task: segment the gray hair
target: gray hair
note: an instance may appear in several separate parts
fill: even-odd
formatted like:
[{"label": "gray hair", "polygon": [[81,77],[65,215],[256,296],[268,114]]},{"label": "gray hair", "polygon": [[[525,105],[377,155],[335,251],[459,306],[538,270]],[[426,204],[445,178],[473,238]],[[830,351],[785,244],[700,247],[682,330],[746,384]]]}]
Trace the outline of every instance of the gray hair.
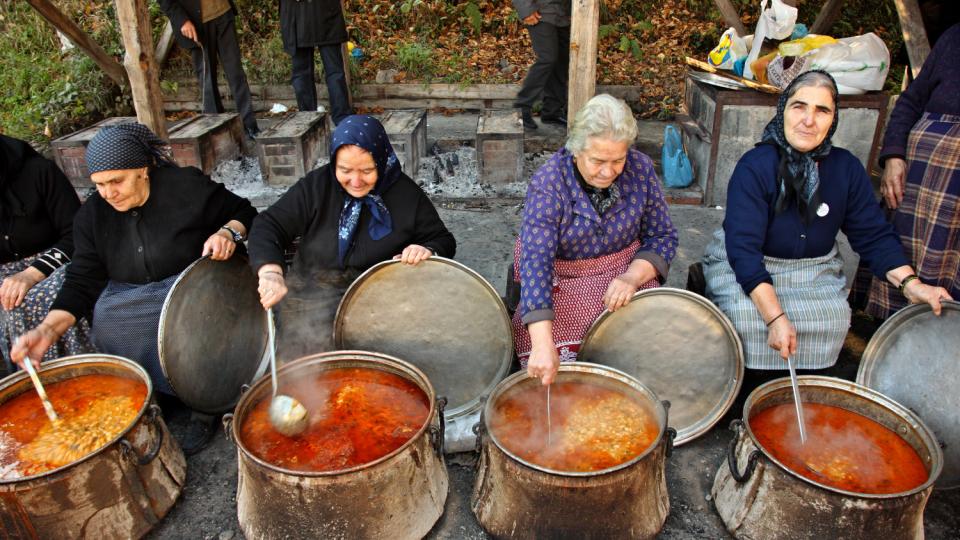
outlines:
[{"label": "gray hair", "polygon": [[632,145],[638,135],[637,123],[630,108],[624,101],[607,94],[599,94],[590,99],[576,114],[565,144],[566,149],[575,155],[586,149],[588,139],[592,137],[599,137]]},{"label": "gray hair", "polygon": [[800,74],[789,84],[785,91],[786,96],[785,101],[789,100],[800,89],[806,87],[820,87],[827,88],[831,93],[835,108],[837,107],[838,97],[838,88],[833,77],[826,72],[821,70],[812,70]]}]

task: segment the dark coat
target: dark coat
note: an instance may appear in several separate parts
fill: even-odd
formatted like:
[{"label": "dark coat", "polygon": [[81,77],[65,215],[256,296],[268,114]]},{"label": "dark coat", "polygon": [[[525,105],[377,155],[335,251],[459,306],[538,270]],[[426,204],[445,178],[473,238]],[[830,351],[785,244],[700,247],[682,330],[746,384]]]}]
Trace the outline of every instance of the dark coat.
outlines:
[{"label": "dark coat", "polygon": [[[201,11],[201,0],[157,0],[161,9],[170,20],[178,46],[187,50],[197,47],[197,44],[183,35],[180,30],[183,24],[188,20],[192,21],[196,29],[199,41],[203,42],[203,29]],[[237,10],[233,0],[229,0],[231,10],[225,15],[232,18],[236,16]]]},{"label": "dark coat", "polygon": [[280,24],[284,50],[292,55],[297,48],[339,44],[347,41],[348,37],[340,0],[314,0],[310,1],[280,0]]}]

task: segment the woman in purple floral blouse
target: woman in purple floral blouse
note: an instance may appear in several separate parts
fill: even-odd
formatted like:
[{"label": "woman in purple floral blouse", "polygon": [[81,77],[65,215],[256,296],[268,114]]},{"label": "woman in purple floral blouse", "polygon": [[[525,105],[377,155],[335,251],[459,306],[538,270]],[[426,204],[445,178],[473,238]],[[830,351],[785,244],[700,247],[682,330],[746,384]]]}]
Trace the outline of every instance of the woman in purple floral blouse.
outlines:
[{"label": "woman in purple floral blouse", "polygon": [[606,94],[593,97],[577,114],[566,143],[533,176],[527,191],[515,260],[515,275],[521,286],[521,299],[513,321],[517,354],[531,376],[540,377],[543,384],[553,383],[560,361],[574,361],[585,332],[604,308],[613,311],[627,304],[638,289],[654,287],[665,281],[679,241],[650,158],[631,147],[637,135],[637,124],[627,104]]}]

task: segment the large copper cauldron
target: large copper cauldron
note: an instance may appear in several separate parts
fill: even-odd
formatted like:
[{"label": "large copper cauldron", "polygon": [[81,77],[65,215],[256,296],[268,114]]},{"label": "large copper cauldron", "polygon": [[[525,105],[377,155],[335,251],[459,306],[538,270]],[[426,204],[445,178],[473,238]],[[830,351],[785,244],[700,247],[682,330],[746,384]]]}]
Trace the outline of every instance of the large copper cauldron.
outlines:
[{"label": "large copper cauldron", "polygon": [[[137,364],[121,357],[98,354],[71,356],[45,364],[39,373],[45,385],[89,374],[109,374],[142,382],[147,387],[147,396],[134,421],[104,447],[68,465],[41,474],[0,482],[0,522],[6,538],[138,538],[147,533],[173,506],[185,482],[186,466],[182,452],[167,430],[159,409],[152,401],[152,386],[148,374]],[[34,392],[32,385],[25,372],[20,371],[0,381],[0,404],[26,392]]]},{"label": "large copper cauldron", "polygon": [[611,388],[642,403],[651,412],[658,431],[651,445],[637,456],[616,466],[591,472],[566,472],[548,469],[525,460],[510,451],[497,437],[496,426],[490,424],[497,402],[512,392],[540,390],[539,380],[528,377],[525,372],[515,373],[500,383],[488,399],[479,425],[481,452],[471,506],[483,528],[494,537],[534,539],[557,538],[653,538],[662,527],[669,510],[669,500],[665,478],[665,461],[670,452],[675,431],[667,427],[667,409],[647,387],[625,373],[606,366],[576,362],[561,365],[556,382],[585,382]]},{"label": "large copper cauldron", "polygon": [[378,459],[346,469],[321,472],[288,470],[260,458],[242,441],[241,432],[244,421],[262,400],[270,399],[271,383],[268,377],[260,379],[243,395],[233,414],[224,418],[225,425],[237,446],[239,476],[237,492],[238,519],[244,535],[249,539],[288,538],[415,539],[426,535],[443,512],[448,486],[448,478],[443,459],[442,399],[438,400],[430,383],[422,372],[407,362],[383,354],[360,351],[334,351],[305,357],[286,364],[278,371],[281,387],[288,381],[302,380],[326,370],[357,368],[379,370],[399,376],[413,383],[429,398],[429,413],[424,423],[406,443]]},{"label": "large copper cauldron", "polygon": [[800,393],[804,403],[832,405],[861,415],[893,431],[915,450],[928,474],[926,481],[907,491],[888,494],[872,494],[849,492],[808,478],[783,465],[761,444],[750,426],[750,418],[773,406],[793,403],[789,379],[778,379],[762,385],[752,392],[744,404],[743,422],[735,421],[733,427],[739,433],[731,443],[728,459],[719,467],[712,490],[716,508],[729,532],[738,538],[759,540],[844,538],[923,539],[923,509],[944,464],[942,453],[930,429],[911,411],[878,392],[851,382],[822,376],[801,376],[799,380]]}]

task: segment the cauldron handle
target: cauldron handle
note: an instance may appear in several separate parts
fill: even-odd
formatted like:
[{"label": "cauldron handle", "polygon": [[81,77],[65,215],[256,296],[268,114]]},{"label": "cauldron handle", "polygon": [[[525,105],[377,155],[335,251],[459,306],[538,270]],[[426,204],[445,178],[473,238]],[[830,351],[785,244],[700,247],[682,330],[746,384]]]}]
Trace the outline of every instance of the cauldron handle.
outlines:
[{"label": "cauldron handle", "polygon": [[430,436],[431,442],[438,457],[442,459],[444,451],[445,425],[444,411],[448,400],[445,396],[436,397],[436,411],[439,421],[439,428],[430,427]]},{"label": "cauldron handle", "polygon": [[667,427],[665,433],[667,440],[667,444],[664,457],[671,458],[674,447],[674,441],[677,435],[677,430],[668,426],[669,421],[669,410],[671,406],[671,402],[668,400],[661,400],[661,403],[664,409],[665,413],[664,423]]},{"label": "cauldron handle", "polygon": [[234,413],[228,413],[223,415],[221,421],[223,428],[225,437],[229,442],[234,442],[232,434],[232,426],[234,418]]},{"label": "cauldron handle", "polygon": [[759,450],[754,450],[749,454],[747,465],[743,473],[739,472],[737,466],[737,457],[736,453],[737,443],[743,429],[743,422],[739,418],[731,422],[729,429],[736,434],[731,441],[728,450],[727,460],[729,469],[734,480],[738,483],[743,483],[749,480],[755,470],[760,454]]},{"label": "cauldron handle", "polygon": [[120,439],[119,444],[121,454],[125,456],[136,456],[137,462],[139,466],[147,465],[155,459],[159,453],[161,448],[164,436],[164,431],[159,425],[158,419],[161,412],[159,405],[151,404],[147,414],[147,422],[153,426],[157,435],[153,447],[144,456],[137,456],[133,446],[127,439]]},{"label": "cauldron handle", "polygon": [[480,415],[477,423],[473,425],[472,430],[476,438],[475,447],[475,451],[479,454],[482,450],[482,441],[483,437],[486,432],[484,410],[485,412],[486,397],[482,397],[480,401]]}]

